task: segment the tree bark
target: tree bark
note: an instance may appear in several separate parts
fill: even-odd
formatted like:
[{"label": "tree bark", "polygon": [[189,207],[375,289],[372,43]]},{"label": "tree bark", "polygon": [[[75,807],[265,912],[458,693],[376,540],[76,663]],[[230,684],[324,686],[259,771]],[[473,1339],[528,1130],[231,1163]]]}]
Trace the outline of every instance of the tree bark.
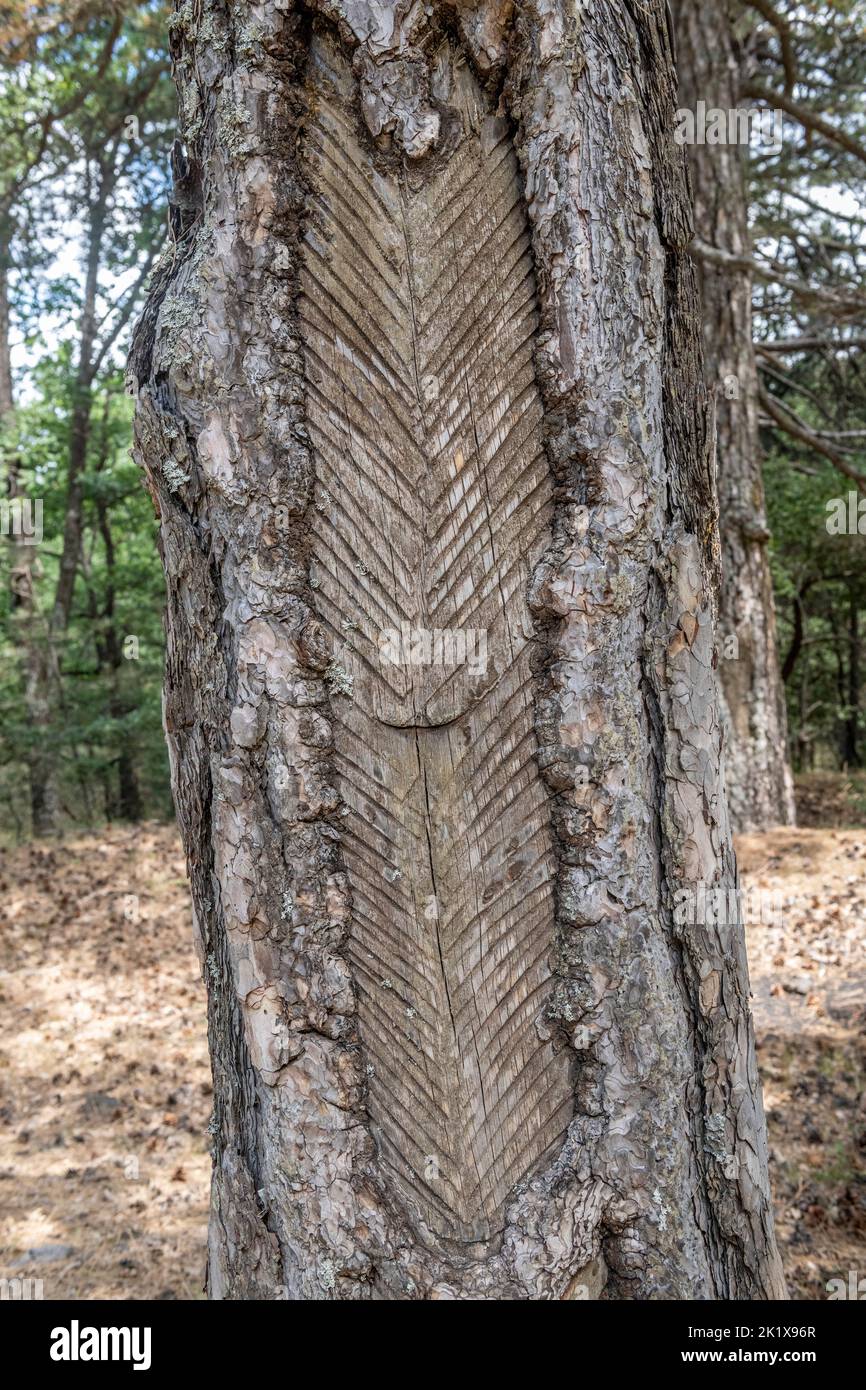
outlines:
[{"label": "tree bark", "polygon": [[848,684],[846,706],[846,715],[843,746],[843,766],[847,769],[858,769],[861,765],[859,745],[860,700],[860,645],[859,612],[856,590],[852,586],[848,598]]},{"label": "tree bark", "polygon": [[97,190],[89,209],[86,269],[79,328],[78,359],[73,385],[67,468],[67,492],[64,513],[64,528],[59,569],[50,622],[51,639],[56,645],[65,633],[69,623],[81,549],[83,496],[82,479],[86,464],[91,428],[92,396],[95,371],[95,351],[97,339],[97,303],[100,267],[109,211],[109,199],[114,190],[114,169],[106,165],[98,165]]},{"label": "tree bark", "polygon": [[[675,97],[666,5],[542,0],[418,6],[273,0],[180,10],[171,31],[189,154],[176,157],[175,244],[162,260],[132,349],[137,451],[158,509],[168,592],[165,718],[209,1002],[215,1102],[209,1289],[212,1298],[384,1299],[767,1298],[784,1294],[774,1239],[742,924],[680,923],[676,896],[736,880],[722,780],[712,623],[719,540],[682,158],[671,137]],[[426,661],[424,632],[485,633],[487,669]],[[421,655],[406,665],[382,656],[406,624]]]},{"label": "tree bark", "polygon": [[[116,595],[116,555],[108,508],[103,498],[98,497],[95,502],[98,528],[103,542],[106,571],[104,598],[101,607],[93,587],[86,562],[82,566],[88,597],[88,612],[95,635],[95,644],[98,667],[108,690],[108,715],[119,723],[130,713],[133,706],[124,692],[122,673],[124,662],[122,637],[116,623],[115,601]],[[136,769],[135,747],[128,739],[121,746],[104,779],[104,802],[106,819],[110,822],[118,819],[136,823],[142,819],[144,810]]]},{"label": "tree bark", "polygon": [[6,426],[14,410],[14,401],[11,356],[9,284],[9,249],[4,239],[0,238],[0,424]]},{"label": "tree bark", "polygon": [[[715,403],[722,570],[719,622],[722,644],[720,672],[725,733],[726,780],[732,825],[737,832],[796,821],[790,768],[784,690],[780,676],[758,428],[759,383],[752,336],[752,280],[749,270],[699,262],[705,373]],[[726,0],[673,0],[680,106],[694,112],[700,99],[708,110],[731,111],[739,106],[741,73]],[[742,258],[751,255],[741,145],[696,143],[688,146],[696,232],[700,241]]]}]

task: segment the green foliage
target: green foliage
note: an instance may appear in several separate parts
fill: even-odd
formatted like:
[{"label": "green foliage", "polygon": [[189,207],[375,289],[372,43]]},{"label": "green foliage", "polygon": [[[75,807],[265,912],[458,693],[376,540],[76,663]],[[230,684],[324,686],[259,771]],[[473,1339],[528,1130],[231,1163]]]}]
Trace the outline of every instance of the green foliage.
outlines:
[{"label": "green foliage", "polygon": [[[116,371],[102,379],[91,403],[94,421],[83,480],[84,538],[70,621],[57,651],[63,679],[53,693],[52,717],[47,728],[34,729],[22,696],[22,671],[13,645],[17,634],[9,572],[14,557],[8,545],[0,557],[0,640],[4,654],[0,670],[0,719],[3,729],[0,776],[0,823],[10,820],[24,829],[28,823],[28,785],[23,774],[35,749],[47,742],[59,767],[61,808],[69,819],[93,822],[118,814],[118,762],[124,752],[133,762],[144,813],[169,816],[171,808],[160,706],[163,636],[161,615],[164,587],[155,543],[156,527],[152,505],[129,453],[132,404]],[[54,362],[45,358],[34,372],[35,397],[17,411],[15,447],[26,464],[26,493],[43,500],[43,540],[38,550],[34,611],[27,617],[30,640],[47,641],[49,610],[56,581],[66,501],[66,460],[72,400],[72,365],[67,344]],[[112,633],[122,652],[119,668],[112,669],[106,652]]]},{"label": "green foliage", "polygon": [[[0,450],[7,493],[42,503],[42,540],[31,547],[0,539],[0,831],[29,834],[37,784],[49,782],[60,808],[56,828],[123,816],[170,815],[171,806],[160,704],[163,585],[152,505],[130,456],[132,403],[124,390],[122,371],[128,334],[164,233],[170,143],[174,132],[174,98],[165,49],[167,4],[23,6],[0,75],[0,268],[10,306],[9,330],[0,322],[0,359],[16,361],[14,401],[0,404]],[[61,561],[71,554],[75,579],[66,611],[61,613]]]}]

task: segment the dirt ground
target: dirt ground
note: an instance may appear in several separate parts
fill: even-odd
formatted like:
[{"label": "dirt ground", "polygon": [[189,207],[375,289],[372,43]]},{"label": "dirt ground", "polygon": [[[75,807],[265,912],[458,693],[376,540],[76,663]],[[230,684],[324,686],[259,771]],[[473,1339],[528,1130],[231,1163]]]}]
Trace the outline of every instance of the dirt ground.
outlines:
[{"label": "dirt ground", "polygon": [[[49,847],[23,846],[0,854],[0,999],[5,1023],[0,1048],[0,1276],[42,1278],[45,1298],[202,1299],[209,1174],[210,1079],[205,1030],[205,997],[193,948],[182,854],[175,829],[150,824],[133,829],[114,829]],[[822,1299],[828,1279],[866,1270],[866,831],[812,828],[743,837],[738,844],[744,889],[760,889],[760,913],[747,932],[780,1242],[793,1299]]]},{"label": "dirt ground", "polygon": [[211,1089],[205,1025],[205,994],[192,944],[190,911],[183,858],[175,829],[148,825],[109,831],[49,848],[28,845],[0,857],[3,1034],[0,1040],[0,1213],[0,1275],[42,1278],[45,1298],[202,1299],[208,1198]]},{"label": "dirt ground", "polygon": [[765,906],[767,921],[747,921],[747,937],[760,1070],[767,1114],[777,1230],[792,1299],[826,1298],[826,1281],[855,1271],[866,1275],[866,880],[866,830],[806,829],[743,836],[738,839],[738,863],[754,918]]}]

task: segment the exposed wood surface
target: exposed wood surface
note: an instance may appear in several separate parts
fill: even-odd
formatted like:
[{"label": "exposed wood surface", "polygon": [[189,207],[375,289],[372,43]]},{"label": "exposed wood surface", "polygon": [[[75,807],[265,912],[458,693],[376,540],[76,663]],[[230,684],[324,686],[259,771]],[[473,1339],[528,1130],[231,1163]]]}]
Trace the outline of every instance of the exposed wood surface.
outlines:
[{"label": "exposed wood surface", "polygon": [[[358,987],[361,1030],[371,1067],[368,1102],[384,1155],[430,1229],[469,1242],[491,1234],[512,1186],[563,1133],[571,1112],[567,1062],[536,1027],[549,992],[553,870],[548,808],[536,765],[525,590],[550,526],[551,480],[540,437],[541,405],[531,363],[536,311],[528,228],[510,135],[447,44],[440,53],[436,75],[459,119],[450,156],[427,177],[377,170],[359,133],[351,69],[334,45],[317,39],[311,61],[312,114],[304,146],[310,201],[305,237],[300,313],[307,361],[308,417],[317,481],[312,567],[336,659],[352,683],[352,695],[334,697],[338,787],[351,812],[343,831],[355,922],[350,947]],[[381,652],[380,634],[402,627],[484,634],[487,664],[393,664]]]}]

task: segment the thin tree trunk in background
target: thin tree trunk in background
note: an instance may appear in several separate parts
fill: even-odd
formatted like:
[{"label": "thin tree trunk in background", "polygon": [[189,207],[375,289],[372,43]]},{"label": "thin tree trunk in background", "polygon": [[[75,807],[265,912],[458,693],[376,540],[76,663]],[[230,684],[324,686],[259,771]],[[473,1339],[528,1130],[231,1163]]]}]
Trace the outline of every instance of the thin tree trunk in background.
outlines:
[{"label": "thin tree trunk in background", "polygon": [[[719,609],[720,671],[726,734],[725,761],[728,798],[734,830],[746,831],[795,822],[793,786],[789,763],[784,687],[780,678],[758,427],[758,375],[752,339],[752,281],[748,272],[703,264],[699,268],[706,380],[715,399],[722,570],[722,585]],[[741,76],[728,8],[723,0],[672,0],[676,41],[680,107],[694,111],[700,99],[708,110],[728,111],[738,107]],[[688,146],[696,231],[700,240],[737,255],[750,254],[742,146],[696,143]],[[726,659],[726,641],[736,637],[735,655]]]},{"label": "thin tree trunk in background", "polygon": [[[95,637],[97,661],[108,691],[108,714],[119,723],[129,714],[132,707],[124,691],[122,673],[124,662],[122,637],[116,621],[117,572],[116,549],[105,495],[97,491],[94,501],[98,530],[103,544],[106,575],[102,608],[91,582],[91,576],[86,559],[82,555],[82,570],[88,596],[89,613]],[[115,778],[108,777],[104,784],[106,817],[110,822],[118,819],[136,822],[142,818],[143,808],[136,769],[135,751],[129,740],[123,739],[113,764]],[[108,462],[111,392],[105,391],[100,424],[98,454],[94,461],[94,472],[100,474]]]},{"label": "thin tree trunk in background", "polygon": [[51,641],[57,646],[68,626],[80,556],[82,525],[82,476],[86,465],[91,423],[92,392],[94,373],[94,353],[97,335],[97,300],[101,259],[108,212],[108,202],[112,189],[107,167],[101,167],[98,172],[97,192],[89,211],[87,254],[84,289],[79,326],[78,360],[73,392],[73,402],[67,470],[67,493],[64,514],[64,528],[58,577],[50,623]]},{"label": "thin tree trunk in background", "polygon": [[[96,498],[96,507],[99,529],[105,548],[106,574],[105,600],[101,609],[91,581],[91,574],[86,559],[82,556],[82,573],[88,597],[88,614],[95,636],[95,646],[98,668],[108,692],[107,712],[112,719],[121,722],[130,713],[130,703],[124,694],[121,674],[124,661],[122,639],[115,622],[115,550],[107,509],[102,499]],[[142,818],[143,808],[135,761],[135,750],[129,742],[123,741],[103,780],[104,811],[107,821],[124,820],[135,823]]]},{"label": "thin tree trunk in background", "polygon": [[[97,499],[98,526],[104,543],[106,568],[106,595],[100,622],[103,637],[99,646],[100,663],[108,678],[110,716],[117,721],[123,720],[130,712],[130,704],[123,691],[121,674],[124,664],[122,639],[117,627],[115,610],[116,580],[115,548],[106,505],[102,499]],[[120,746],[115,764],[117,780],[110,817],[136,823],[142,818],[143,810],[135,763],[134,748],[125,740]]]},{"label": "thin tree trunk in background", "polygon": [[782,679],[785,684],[790,680],[802,651],[805,637],[805,599],[814,581],[806,579],[791,600],[792,611],[792,634],[789,647],[782,666]]},{"label": "thin tree trunk in background", "polygon": [[846,666],[846,657],[850,655],[848,637],[845,629],[847,625],[840,625],[835,612],[831,608],[825,615],[832,634],[831,646],[836,666],[836,706],[837,746],[840,765],[845,769],[848,731],[848,699],[850,687],[848,673]]},{"label": "thin tree trunk in background", "polygon": [[[209,1000],[215,1104],[209,1291],[213,1298],[387,1299],[770,1298],[785,1292],[774,1239],[742,924],[713,925],[676,909],[702,885],[734,885],[735,869],[722,782],[712,621],[719,546],[682,154],[670,140],[675,93],[665,4],[601,0],[413,6],[267,3],[204,3],[171,29],[190,158],[177,157],[176,244],[162,261],[132,351],[137,450],[159,509],[168,594],[165,717]],[[487,664],[439,666],[400,664],[401,628],[485,633]]]},{"label": "thin tree trunk in background", "polygon": [[[62,706],[62,644],[68,627],[81,548],[83,494],[81,481],[87,459],[97,323],[98,278],[111,186],[104,167],[100,169],[97,192],[90,209],[84,292],[79,326],[78,361],[74,385],[67,466],[67,490],[59,568],[53,601],[45,623],[45,635],[32,631],[28,646],[25,700],[33,726],[50,730],[58,705]],[[33,747],[30,769],[33,833],[37,838],[57,834],[60,828],[59,769],[56,751],[44,740]],[[32,578],[28,574],[31,614],[35,620]]]},{"label": "thin tree trunk in background", "polygon": [[860,647],[859,614],[855,591],[853,587],[849,592],[848,648],[849,655],[848,666],[847,715],[845,729],[843,765],[847,768],[859,768],[861,764],[859,744],[860,692]]},{"label": "thin tree trunk in background", "polygon": [[14,410],[14,402],[11,357],[9,285],[9,254],[8,247],[0,241],[0,424],[6,425]]},{"label": "thin tree trunk in background", "polygon": [[814,744],[809,731],[808,720],[810,711],[808,698],[809,694],[809,665],[808,660],[802,660],[800,667],[798,732],[799,764],[799,771],[811,771],[814,764]]}]

